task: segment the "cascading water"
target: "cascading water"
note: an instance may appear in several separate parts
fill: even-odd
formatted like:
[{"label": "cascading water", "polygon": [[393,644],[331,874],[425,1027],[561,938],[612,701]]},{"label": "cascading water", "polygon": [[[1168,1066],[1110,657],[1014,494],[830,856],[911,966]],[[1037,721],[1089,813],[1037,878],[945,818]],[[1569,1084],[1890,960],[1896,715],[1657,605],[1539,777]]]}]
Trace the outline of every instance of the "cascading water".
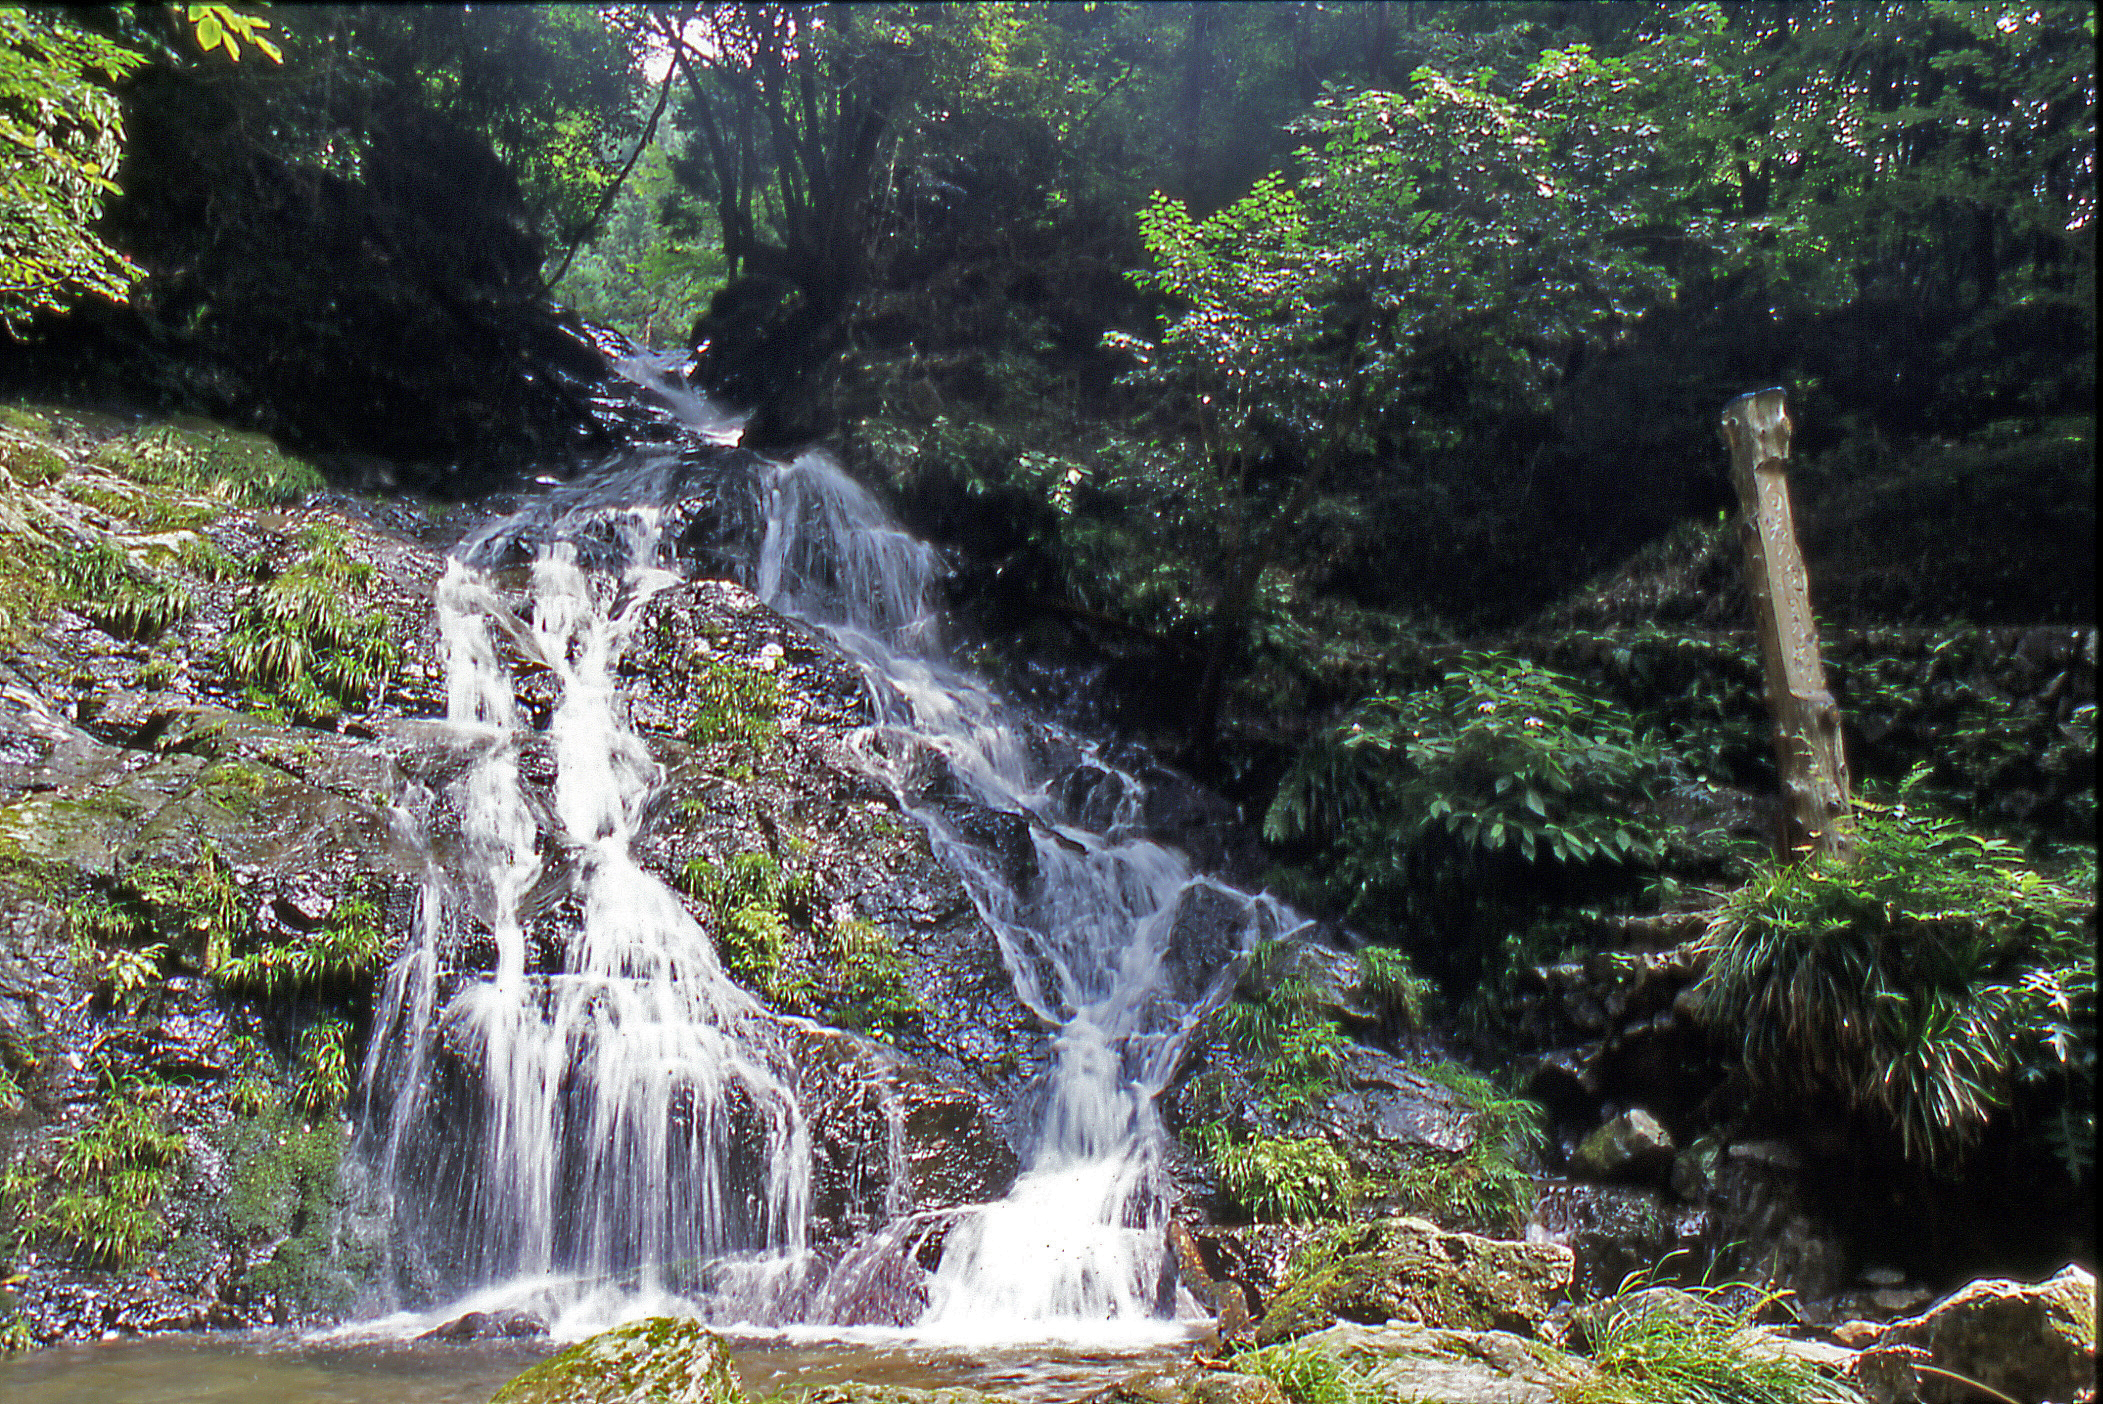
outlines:
[{"label": "cascading water", "polygon": [[[396,1228],[395,1278],[439,1299],[470,1293],[588,1322],[665,1308],[753,1323],[826,1312],[830,1295],[810,1288],[810,1141],[784,1021],[726,979],[706,932],[629,851],[662,773],[622,718],[611,671],[639,609],[674,577],[659,567],[658,511],[680,492],[674,451],[645,451],[480,536],[458,553],[437,595],[450,683],[449,727],[471,757],[443,792],[413,795],[404,817],[450,805],[459,836],[433,855],[419,938],[389,972],[366,1069],[365,1154]],[[976,806],[1026,819],[1036,858],[1027,880],[987,852],[944,805],[913,810],[999,940],[1020,999],[1056,1034],[1032,1149],[1008,1198],[952,1214],[919,1332],[1006,1339],[1103,1334],[1109,1323],[1154,1323],[1174,1310],[1164,1232],[1170,1194],[1154,1097],[1169,1081],[1182,1040],[1227,979],[1227,955],[1290,921],[1276,905],[1194,875],[1184,857],[1138,834],[1144,790],[1079,741],[1028,721],[943,657],[934,592],[940,561],[820,454],[758,472],[765,531],[749,580],[768,603],[826,630],[861,666],[878,721],[857,738],[865,764],[908,799],[895,759],[915,747],[936,749]],[[1082,755],[1122,795],[1107,828],[1084,828],[1060,801],[1046,749]],[[505,653],[553,678],[558,698],[542,739],[523,720]],[[535,804],[520,765],[543,748],[554,773],[553,804]],[[701,435],[725,437],[722,417],[690,397],[672,406]],[[535,942],[528,929],[565,901],[566,938]],[[1195,924],[1208,928],[1210,960],[1178,950]],[[525,581],[497,563],[530,544],[534,559]]]},{"label": "cascading water", "polygon": [[[1182,855],[1135,834],[1144,792],[1133,777],[1102,767],[1122,790],[1116,820],[1102,833],[1069,822],[1019,718],[982,684],[942,660],[933,594],[940,563],[931,548],[906,536],[875,499],[821,455],[808,454],[766,476],[766,536],[758,568],[757,591],[774,607],[824,627],[861,665],[881,723],[870,742],[896,730],[937,748],[983,806],[1030,816],[1035,878],[1021,887],[938,807],[914,808],[945,860],[964,876],[982,915],[999,939],[1019,996],[1056,1034],[1044,1108],[1028,1165],[1006,1200],[968,1212],[950,1230],[920,1327],[939,1334],[1000,1337],[1101,1332],[1105,1323],[1155,1319],[1168,1312],[1165,1228],[1169,1194],[1153,1097],[1167,1084],[1184,1037],[1227,977],[1225,970],[1171,970],[1170,945],[1192,892],[1225,899],[1239,925],[1235,949],[1278,929],[1286,915],[1275,904],[1196,877]],[[894,749],[871,743],[865,754],[880,774]]]},{"label": "cascading water", "polygon": [[[711,940],[668,888],[640,868],[629,850],[662,771],[620,718],[611,669],[638,609],[674,576],[656,568],[657,511],[596,504],[570,521],[618,539],[619,571],[583,570],[573,540],[543,543],[520,599],[476,559],[503,538],[492,531],[455,558],[438,591],[437,612],[448,651],[449,721],[474,749],[450,796],[461,820],[457,851],[427,882],[419,941],[390,969],[365,1073],[378,1181],[388,1189],[409,1276],[437,1290],[510,1283],[509,1299],[591,1318],[648,1307],[672,1294],[720,1319],[768,1319],[805,1265],[810,1213],[810,1146],[779,1021],[724,975]],[[527,662],[553,674],[561,696],[544,737],[554,771],[552,814],[538,814],[520,780],[520,749],[529,739],[490,628],[495,624]],[[566,888],[577,918],[554,969],[544,969],[523,924],[529,902]],[[442,947],[486,930],[495,968],[441,990]],[[433,1070],[442,1064],[457,1080],[434,1088]]]}]

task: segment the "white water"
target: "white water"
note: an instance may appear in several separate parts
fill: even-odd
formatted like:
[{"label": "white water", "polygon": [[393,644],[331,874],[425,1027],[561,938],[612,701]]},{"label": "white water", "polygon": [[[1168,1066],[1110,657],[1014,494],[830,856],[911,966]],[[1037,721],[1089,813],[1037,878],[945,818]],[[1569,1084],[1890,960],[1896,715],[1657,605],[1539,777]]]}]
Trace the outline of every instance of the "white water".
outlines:
[{"label": "white water", "polygon": [[[392,1098],[375,1178],[392,1193],[399,1240],[432,1260],[415,1265],[440,1284],[506,1284],[460,1307],[524,1305],[591,1323],[679,1301],[716,1319],[768,1319],[808,1266],[810,1143],[779,1021],[724,975],[711,940],[671,891],[637,864],[629,849],[662,771],[621,717],[611,670],[639,608],[674,577],[655,568],[657,511],[647,506],[614,516],[631,564],[620,576],[584,572],[568,541],[543,547],[520,594],[457,558],[438,589],[438,616],[448,652],[449,720],[474,757],[448,795],[459,816],[458,852],[431,872],[418,941],[390,971],[363,1079],[370,1095]],[[552,813],[538,813],[519,778],[520,749],[530,736],[515,701],[506,651],[554,675],[560,699],[544,735],[554,770]],[[555,970],[536,971],[524,910],[537,885],[566,878],[578,915]],[[494,968],[438,998],[445,944],[476,928],[494,945]],[[474,1078],[434,1100],[430,1073],[438,1049]]]},{"label": "white water", "polygon": [[[726,1322],[783,1323],[799,1302],[822,1319],[832,1297],[810,1279],[810,1143],[780,1020],[725,978],[707,934],[629,852],[661,773],[623,718],[612,669],[639,608],[674,578],[658,568],[656,491],[677,476],[648,456],[567,492],[569,516],[542,509],[487,532],[456,558],[438,592],[454,733],[474,757],[443,793],[409,797],[405,830],[434,808],[458,812],[457,851],[434,853],[419,938],[389,973],[365,1071],[368,1159],[396,1229],[393,1277],[464,1310],[528,1304],[555,1318],[558,1333],[669,1308]],[[938,750],[980,805],[1028,818],[1037,876],[1021,884],[934,808],[915,812],[999,939],[1020,998],[1056,1035],[1032,1153],[1008,1198],[954,1215],[916,1334],[950,1340],[1102,1339],[1159,1332],[1175,1311],[1165,1236],[1170,1192],[1154,1099],[1170,1078],[1183,1038],[1229,977],[1226,960],[1196,976],[1174,961],[1175,926],[1193,893],[1236,915],[1235,949],[1290,922],[1289,912],[1194,875],[1181,855],[1137,835],[1141,785],[1065,736],[1122,789],[1117,820],[1103,833],[1069,822],[1025,720],[944,656],[934,595],[941,562],[832,463],[812,453],[761,473],[766,533],[751,581],[770,605],[823,627],[861,664],[880,722],[858,738],[864,762],[906,796],[893,765],[901,736]],[[560,700],[545,728],[554,803],[538,808],[520,778],[521,749],[535,740],[515,696],[515,674],[545,668]],[[541,542],[528,580],[468,564],[507,533]],[[534,910],[567,889],[577,915],[558,952],[535,948]],[[703,402],[666,396],[700,435],[721,440],[735,429]],[[928,1228],[903,1220],[841,1264],[842,1273]],[[621,572],[583,570],[575,539],[605,555],[608,523],[620,537]],[[445,974],[485,935],[481,973]]]},{"label": "white water", "polygon": [[[1112,772],[1123,791],[1118,823],[1102,834],[1071,825],[1048,789],[1053,776],[1033,759],[1021,722],[980,682],[944,661],[933,598],[940,565],[932,549],[906,536],[874,498],[820,454],[808,454],[769,474],[758,591],[774,607],[823,626],[860,662],[882,724],[936,746],[982,804],[1029,817],[1038,877],[1021,891],[936,808],[915,810],[943,857],[964,876],[982,915],[999,938],[1020,997],[1056,1034],[1043,1116],[1028,1165],[1006,1200],[970,1211],[950,1231],[919,1330],[948,1338],[1100,1337],[1107,1324],[1158,1321],[1171,1309],[1165,1228],[1169,1203],[1162,1130],[1152,1101],[1169,1080],[1183,1039],[1229,975],[1222,969],[1198,1001],[1177,1001],[1164,990],[1170,936],[1184,895],[1204,885],[1239,901],[1245,927],[1239,945],[1276,930],[1288,916],[1273,904],[1195,877],[1183,855],[1133,834],[1142,791],[1135,778]],[[881,774],[890,748],[869,744],[864,757]]]}]

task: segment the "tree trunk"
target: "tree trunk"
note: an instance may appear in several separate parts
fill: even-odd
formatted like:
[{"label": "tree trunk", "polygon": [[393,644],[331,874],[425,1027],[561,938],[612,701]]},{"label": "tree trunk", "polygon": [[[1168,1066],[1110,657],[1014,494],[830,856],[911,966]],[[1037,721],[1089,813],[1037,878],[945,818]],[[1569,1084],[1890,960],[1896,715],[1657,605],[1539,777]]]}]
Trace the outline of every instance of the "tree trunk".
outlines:
[{"label": "tree trunk", "polygon": [[1785,473],[1792,428],[1782,388],[1742,394],[1724,407],[1720,429],[1732,455],[1732,477],[1741,505],[1740,530],[1748,589],[1754,603],[1784,805],[1784,845],[1789,852],[1815,852],[1847,860],[1853,856],[1853,828],[1838,706],[1827,688],[1808,592],[1807,577],[1795,536]]}]

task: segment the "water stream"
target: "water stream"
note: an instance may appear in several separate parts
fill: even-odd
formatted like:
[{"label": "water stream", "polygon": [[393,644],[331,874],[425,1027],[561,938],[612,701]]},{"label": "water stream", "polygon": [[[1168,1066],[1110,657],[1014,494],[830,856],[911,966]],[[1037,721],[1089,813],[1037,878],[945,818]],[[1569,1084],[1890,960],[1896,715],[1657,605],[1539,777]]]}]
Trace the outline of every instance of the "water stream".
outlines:
[{"label": "water stream", "polygon": [[[458,549],[438,592],[457,773],[402,800],[401,829],[430,855],[418,937],[387,974],[364,1073],[367,1215],[392,1227],[385,1279],[404,1295],[403,1331],[452,1311],[528,1306],[566,1335],[659,1310],[750,1326],[829,1323],[823,1263],[812,1253],[810,1111],[798,1102],[791,1027],[725,976],[708,934],[631,850],[664,774],[625,719],[613,668],[646,601],[676,580],[660,526],[685,484],[677,445],[641,448],[489,527]],[[764,531],[747,581],[771,606],[826,630],[861,667],[877,720],[854,738],[863,763],[908,802],[902,756],[938,752],[972,806],[1026,819],[1036,864],[1023,882],[960,828],[955,805],[910,807],[998,939],[1021,1001],[1055,1033],[1024,1171],[1005,1200],[952,1214],[915,1339],[1003,1341],[1181,1333],[1164,1231],[1171,1196],[1155,1104],[1190,1029],[1229,976],[1228,953],[1292,923],[1280,907],[1195,874],[1183,856],[1143,835],[1144,787],[1078,739],[1021,713],[947,658],[936,600],[942,562],[845,473],[816,453],[750,469]],[[1083,757],[1099,780],[1088,826],[1063,802],[1053,754]],[[707,403],[659,386],[694,435],[722,440],[735,431]],[[1195,905],[1212,934],[1208,960],[1177,950]],[[872,1235],[867,1252],[894,1250],[915,1227],[900,1221]],[[555,698],[541,730],[519,698],[529,678],[535,696]],[[521,766],[552,767],[552,788],[527,784]],[[535,936],[558,914],[566,937]]]}]

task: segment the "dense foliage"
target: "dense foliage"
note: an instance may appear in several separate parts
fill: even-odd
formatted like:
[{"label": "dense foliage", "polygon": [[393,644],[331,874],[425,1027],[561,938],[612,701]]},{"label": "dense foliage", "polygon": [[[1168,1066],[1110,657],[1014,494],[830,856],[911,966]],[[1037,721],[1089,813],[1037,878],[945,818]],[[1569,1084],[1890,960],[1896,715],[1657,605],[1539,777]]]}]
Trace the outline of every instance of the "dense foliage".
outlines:
[{"label": "dense foliage", "polygon": [[1319,845],[1297,888],[1370,934],[1423,949],[1440,973],[1472,976],[1504,913],[1498,906],[1530,888],[1540,897],[1566,872],[1647,865],[1659,856],[1659,837],[1636,809],[1666,769],[1666,755],[1623,710],[1561,675],[1508,655],[1464,654],[1437,685],[1369,698],[1307,744],[1279,787],[1264,825],[1273,842]]},{"label": "dense foliage", "polygon": [[1864,810],[1855,862],[1842,865],[1823,859],[1776,865],[1728,898],[1708,933],[1709,968],[1697,994],[1710,1019],[1734,1033],[1757,1093],[1778,1101],[1830,1099],[1897,1138],[1907,1156],[1931,1163],[1955,1161],[1994,1117],[2022,1104],[2074,1176],[2088,1174],[2093,1144],[2095,990],[2092,867],[2054,879],[2039,873],[2005,840],[1979,836],[1902,800],[1888,811]]},{"label": "dense foliage", "polygon": [[122,122],[115,97],[105,85],[137,67],[140,56],[106,38],[76,26],[58,11],[0,10],[0,138],[8,157],[0,166],[0,329],[19,331],[35,309],[59,309],[81,295],[123,296],[140,271],[94,232],[105,198],[116,190],[113,180],[122,146]]}]

